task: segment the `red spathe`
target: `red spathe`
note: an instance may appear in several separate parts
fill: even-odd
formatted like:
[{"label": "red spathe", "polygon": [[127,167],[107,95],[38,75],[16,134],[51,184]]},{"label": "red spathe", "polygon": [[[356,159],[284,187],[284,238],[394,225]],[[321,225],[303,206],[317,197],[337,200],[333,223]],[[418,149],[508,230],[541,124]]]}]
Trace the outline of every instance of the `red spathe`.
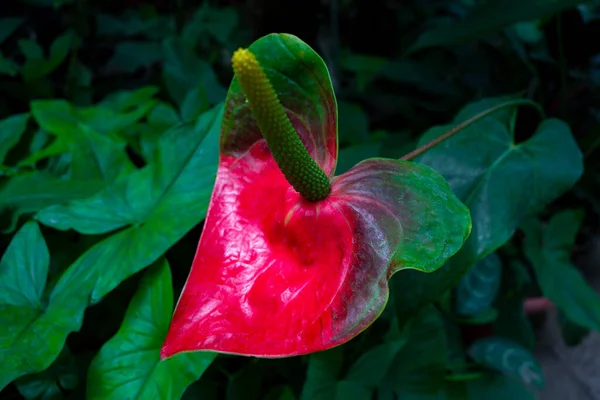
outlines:
[{"label": "red spathe", "polygon": [[347,341],[347,325],[340,322],[348,318],[345,299],[352,296],[351,287],[343,283],[355,272],[351,269],[354,254],[353,213],[345,204],[344,197],[336,197],[335,191],[325,200],[314,203],[305,201],[287,182],[275,163],[264,141],[260,141],[243,157],[239,159],[226,155],[222,156],[211,205],[189,278],[177,306],[166,342],[161,352],[162,357],[189,350],[211,350],[228,353],[280,357],[319,351]]}]

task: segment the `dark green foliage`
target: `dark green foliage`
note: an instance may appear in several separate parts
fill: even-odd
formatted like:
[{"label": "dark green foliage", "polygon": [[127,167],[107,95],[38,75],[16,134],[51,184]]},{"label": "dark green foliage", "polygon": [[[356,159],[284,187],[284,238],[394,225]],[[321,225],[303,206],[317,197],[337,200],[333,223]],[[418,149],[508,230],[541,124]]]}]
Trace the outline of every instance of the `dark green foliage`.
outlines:
[{"label": "dark green foliage", "polygon": [[[600,47],[600,2],[569,0],[473,0],[384,2],[376,7],[370,0],[306,2],[300,25],[273,0],[251,2],[130,0],[124,2],[87,0],[19,0],[3,4],[0,22],[0,399],[222,399],[233,400],[534,399],[545,378],[532,353],[536,336],[523,304],[527,298],[543,296],[555,303],[564,342],[575,347],[592,331],[600,331],[600,299],[577,264],[599,232],[600,200]],[[274,30],[296,34],[320,54],[329,68],[339,107],[339,174],[369,157],[399,158],[487,109],[507,101],[528,99],[539,107],[505,107],[477,121],[416,159],[445,176],[454,192],[470,209],[473,229],[464,247],[435,273],[401,270],[390,281],[390,300],[378,322],[344,346],[303,357],[269,360],[200,353],[181,354],[161,363],[159,356],[174,304],[188,274],[210,198],[216,172],[222,105],[233,74],[230,62],[233,51]]]}]

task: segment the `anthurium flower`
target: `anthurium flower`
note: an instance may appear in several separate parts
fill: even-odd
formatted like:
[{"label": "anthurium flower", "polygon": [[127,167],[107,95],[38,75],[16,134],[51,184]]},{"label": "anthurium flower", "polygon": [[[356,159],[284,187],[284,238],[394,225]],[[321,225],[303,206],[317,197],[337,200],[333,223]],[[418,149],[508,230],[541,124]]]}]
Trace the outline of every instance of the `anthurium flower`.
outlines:
[{"label": "anthurium flower", "polygon": [[236,52],[232,60],[235,76],[228,91],[221,129],[220,162],[208,213],[189,277],[177,305],[161,355],[165,358],[180,352],[200,350],[264,357],[285,357],[324,350],[346,342],[368,327],[382,313],[388,298],[388,279],[397,271],[407,268],[428,272],[436,270],[461,247],[469,233],[471,224],[468,210],[453,194],[442,176],[428,167],[411,162],[381,158],[365,160],[340,176],[334,176],[337,157],[337,106],[328,71],[323,61],[310,47],[295,36],[284,34],[271,34]]}]

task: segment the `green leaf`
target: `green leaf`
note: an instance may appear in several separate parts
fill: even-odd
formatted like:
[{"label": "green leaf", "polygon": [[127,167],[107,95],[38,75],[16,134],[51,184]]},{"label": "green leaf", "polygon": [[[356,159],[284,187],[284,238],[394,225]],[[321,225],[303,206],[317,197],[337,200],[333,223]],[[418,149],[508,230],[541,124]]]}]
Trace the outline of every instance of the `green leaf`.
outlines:
[{"label": "green leaf", "polygon": [[216,353],[204,352],[183,353],[163,361],[160,360],[160,349],[166,336],[173,309],[173,295],[170,270],[166,261],[159,261],[147,271],[139,287],[128,308],[124,321],[116,335],[103,345],[89,367],[87,385],[87,399],[109,400],[114,399],[160,400],[180,399],[187,386],[199,378],[216,357]]},{"label": "green leaf", "polygon": [[[511,126],[511,107],[505,107],[475,122],[456,135],[433,148],[420,157],[417,161],[435,169],[445,177],[454,193],[470,208],[473,225],[471,234],[463,247],[441,268],[430,275],[424,275],[411,271],[402,271],[397,279],[392,279],[393,290],[397,291],[396,306],[401,315],[407,315],[428,302],[433,301],[457,282],[472,265],[497,249],[511,237],[524,219],[542,208],[572,187],[581,175],[583,170],[582,155],[566,123],[556,119],[543,120],[532,137],[527,141],[515,143]],[[419,145],[426,143],[485,110],[505,102],[505,99],[486,99],[465,107],[457,116],[453,124],[431,128],[419,141]]]},{"label": "green leaf", "polygon": [[19,66],[12,60],[7,58],[0,51],[0,75],[4,74],[13,77],[17,75],[19,70]]},{"label": "green leaf", "polygon": [[527,1],[513,0],[489,0],[475,7],[466,17],[460,20],[433,28],[420,35],[416,42],[410,47],[409,52],[428,47],[450,45],[472,41],[483,38],[518,22],[541,18],[573,7],[585,1],[583,0],[531,0]]},{"label": "green leaf", "polygon": [[521,381],[527,385],[532,385],[539,388],[544,387],[545,383],[542,368],[535,359],[533,354],[517,343],[507,339],[498,337],[491,337],[479,340],[470,346],[468,352],[471,358],[480,363],[488,367],[499,371],[510,377],[514,378]]},{"label": "green leaf", "polygon": [[537,277],[538,282],[543,294],[551,301],[574,323],[581,326],[600,331],[600,298],[593,288],[589,286],[585,279],[577,269],[570,261],[572,248],[583,217],[583,213],[575,210],[567,210],[554,215],[545,227],[538,221],[532,221],[524,227],[526,235],[524,245],[525,254],[530,261]]},{"label": "green leaf", "polygon": [[205,87],[200,85],[198,85],[190,91],[188,93],[185,97],[181,105],[181,116],[184,121],[194,118],[203,112],[207,110],[210,106],[207,93]]},{"label": "green leaf", "polygon": [[335,388],[337,380],[341,370],[343,359],[343,353],[340,347],[325,351],[316,353],[309,356],[308,366],[306,380],[302,389],[301,400],[309,400],[331,399],[335,397]]},{"label": "green leaf", "polygon": [[456,312],[462,315],[473,316],[483,312],[491,306],[499,290],[501,281],[502,265],[499,257],[494,252],[475,264],[462,279],[457,287],[456,298]]},{"label": "green leaf", "polygon": [[114,54],[107,63],[105,68],[111,72],[115,71],[121,73],[133,73],[140,68],[147,67],[160,61],[163,56],[162,50],[160,42],[133,42],[123,41],[118,43],[114,48]]},{"label": "green leaf", "polygon": [[[45,343],[55,340],[54,330],[60,329],[60,326],[54,324],[51,318],[43,318],[49,310],[41,303],[49,266],[49,251],[36,222],[28,222],[16,233],[0,262],[0,391],[9,383],[20,376],[46,369],[62,349],[62,342],[52,355]],[[37,343],[44,343],[42,347],[34,345]]]},{"label": "green leaf", "polygon": [[0,121],[0,166],[4,163],[5,158],[8,153],[19,141],[26,128],[29,117],[29,113],[24,113],[22,114],[16,114]]},{"label": "green leaf", "polygon": [[98,179],[109,181],[128,174],[134,170],[133,165],[125,151],[126,142],[117,135],[121,131],[127,127],[132,125],[145,116],[154,105],[154,101],[143,102],[129,112],[117,112],[104,105],[79,109],[62,100],[38,100],[31,103],[32,112],[40,127],[56,136],[61,149],[68,149],[72,154],[73,161],[72,170],[72,176],[77,179]]},{"label": "green leaf", "polygon": [[42,48],[35,42],[27,40],[23,40],[19,41],[20,48],[27,58],[21,69],[21,73],[25,81],[28,82],[44,77],[54,71],[66,58],[70,49],[75,43],[76,38],[73,33],[68,32],[58,37],[52,44],[48,60],[44,57]]},{"label": "green leaf", "polygon": [[256,400],[260,399],[260,391],[264,373],[263,364],[256,362],[259,361],[255,359],[250,361],[246,366],[237,372],[231,377],[227,386],[226,396],[227,400]]},{"label": "green leaf", "polygon": [[212,105],[222,101],[226,94],[225,89],[220,85],[216,76],[210,65],[196,55],[193,44],[182,39],[174,38],[170,38],[163,42],[164,59],[163,72],[163,76],[167,87],[171,96],[181,108],[190,91],[200,86],[204,89],[207,98]]},{"label": "green leaf", "polygon": [[489,373],[480,379],[472,380],[467,383],[468,399],[479,400],[479,399],[492,400],[505,400],[509,399],[520,400],[535,400],[537,397],[534,392],[530,390],[520,382],[516,380],[498,373]]},{"label": "green leaf", "polygon": [[562,337],[565,343],[569,346],[576,346],[580,344],[590,333],[590,329],[579,325],[570,320],[565,314],[564,312],[560,311],[558,315],[558,321]]},{"label": "green leaf", "polygon": [[49,252],[36,222],[27,222],[14,237],[2,258],[0,265],[0,304],[15,306],[26,307],[36,311],[42,309],[41,299],[49,266]]},{"label": "green leaf", "polygon": [[182,31],[182,37],[190,43],[197,43],[198,41],[205,40],[206,36],[210,36],[221,44],[226,44],[233,30],[238,25],[238,15],[235,9],[230,7],[224,8],[218,8],[211,6],[207,3],[203,3],[197,10],[193,17],[186,25]]},{"label": "green leaf", "polygon": [[[96,303],[128,277],[156,261],[204,217],[208,205],[218,160],[218,140],[222,105],[200,116],[196,124],[185,124],[165,134],[157,150],[157,158],[163,161],[158,165],[148,165],[142,171],[148,170],[147,179],[152,181],[153,185],[143,182],[138,183],[145,187],[152,187],[152,193],[132,191],[138,196],[152,196],[153,203],[140,223],[126,228],[96,244],[77,259],[62,275],[49,296],[49,307],[45,313],[37,312],[32,315],[15,316],[11,323],[3,324],[9,326],[17,321],[28,321],[27,349],[14,348],[16,354],[24,354],[28,359],[29,373],[45,369],[56,357],[62,348],[69,333],[80,329],[84,312],[90,303]],[[23,373],[13,369],[10,381]],[[135,187],[137,175],[133,173],[130,186]],[[0,373],[0,377],[9,376]],[[9,365],[5,362],[0,365]]]},{"label": "green leaf", "polygon": [[398,353],[408,340],[408,335],[404,335],[400,339],[388,341],[373,347],[362,354],[359,358],[350,368],[345,378],[346,380],[362,384],[362,385],[375,388],[380,386],[393,363]]},{"label": "green leaf", "polygon": [[396,355],[384,379],[384,387],[392,388],[400,398],[409,393],[426,395],[437,392],[443,384],[446,370],[447,352],[447,339],[444,331],[445,327],[440,312],[432,306],[428,306],[415,315],[411,321],[408,330],[408,338],[406,343]]},{"label": "green leaf", "polygon": [[69,63],[69,68],[67,74],[67,85],[65,88],[65,94],[69,100],[76,104],[83,105],[88,105],[92,103],[93,89],[91,86],[92,80],[92,73],[89,68],[77,60]]},{"label": "green leaf", "polygon": [[338,380],[342,365],[343,355],[341,348],[335,348],[330,350],[314,354],[310,356],[309,360],[306,380],[303,387],[300,400],[343,400],[347,399],[352,400],[370,399],[372,395],[372,390],[359,382],[345,380]]},{"label": "green leaf", "polygon": [[97,33],[102,36],[111,35],[109,36],[123,37],[140,36],[152,39],[160,39],[171,36],[176,33],[175,28],[175,21],[173,17],[159,14],[149,14],[139,11],[128,9],[121,16],[116,16],[105,14],[96,14],[96,21]]},{"label": "green leaf", "polygon": [[464,324],[475,325],[485,325],[494,322],[498,317],[499,313],[497,309],[489,307],[473,315],[470,315],[466,317],[460,317],[456,318],[457,321]]},{"label": "green leaf", "polygon": [[9,18],[0,18],[0,45],[24,22],[24,19],[19,17],[11,17]]},{"label": "green leaf", "polygon": [[[362,108],[357,104],[341,101],[338,102],[339,124],[339,139],[340,145],[351,144],[362,144],[369,141],[369,122],[366,114]],[[355,164],[359,161],[370,157],[364,157],[358,160]],[[338,165],[338,174],[342,174],[341,173]],[[378,154],[370,156],[373,157]]]},{"label": "green leaf", "polygon": [[[218,154],[206,156],[206,162],[181,158],[180,155],[188,153],[188,157],[194,157],[194,154],[184,150],[186,145],[185,140],[198,142],[198,138],[194,138],[195,131],[206,132],[216,119],[214,111],[200,119],[199,126],[194,129],[188,124],[179,125],[162,138],[158,146],[160,164],[149,166],[119,179],[92,197],[71,202],[67,204],[50,207],[39,213],[36,218],[44,224],[60,230],[72,229],[85,234],[99,234],[109,232],[128,225],[136,226],[153,222],[153,212],[158,208],[163,213],[176,213],[175,210],[163,209],[165,191],[174,189],[184,191],[180,198],[167,198],[166,200],[186,203],[195,193],[186,193],[184,187],[171,188],[167,185],[173,181],[160,182],[165,178],[191,180],[191,176],[178,176],[187,171],[186,161],[198,163],[196,174],[202,169],[210,171],[216,166]],[[210,174],[203,179],[197,178],[195,183],[190,183],[189,190],[197,189],[206,198],[196,206],[206,207],[214,177]],[[207,141],[212,142],[214,138],[210,137]],[[156,224],[160,224],[161,220],[155,220]],[[166,220],[164,227],[169,224]]]},{"label": "green leaf", "polygon": [[494,323],[494,335],[506,338],[518,343],[527,348],[533,350],[536,340],[534,331],[530,319],[526,314],[524,308],[524,297],[515,293],[501,293],[497,301],[499,313],[498,318]]},{"label": "green leaf", "polygon": [[341,63],[342,67],[356,73],[357,88],[358,92],[364,92],[367,87],[382,70],[387,62],[386,58],[353,53],[348,53],[342,57]]},{"label": "green leaf", "polygon": [[97,129],[100,131],[106,133],[113,131],[116,129],[122,129],[144,116],[148,113],[149,109],[154,110],[154,106],[159,104],[153,97],[159,93],[159,88],[154,86],[146,86],[139,89],[131,91],[120,91],[114,92],[105,97],[97,106],[110,110],[116,113],[126,113],[129,111],[138,111],[138,113],[133,114],[128,117],[127,121],[117,125],[117,128],[113,127],[108,129]]},{"label": "green leaf", "polygon": [[48,369],[39,373],[24,376],[15,381],[15,385],[21,394],[26,399],[54,400],[63,398],[63,390],[71,390],[75,388],[79,379],[76,360],[66,345],[63,350],[55,361]]},{"label": "green leaf", "polygon": [[336,174],[341,175],[363,160],[380,156],[382,145],[381,143],[370,143],[366,144],[361,144],[343,148],[339,152],[339,157],[336,169]]},{"label": "green leaf", "polygon": [[19,217],[24,214],[36,212],[46,207],[79,198],[85,198],[93,195],[103,188],[105,183],[99,180],[70,180],[59,178],[46,172],[40,171],[35,171],[18,175],[9,179],[4,186],[0,187],[0,213],[8,210],[13,212],[11,224],[7,230],[11,231],[15,228]]},{"label": "green leaf", "polygon": [[40,100],[31,102],[32,112],[41,127],[56,135],[67,135],[71,137],[76,137],[81,134],[79,130],[82,126],[86,126],[97,133],[117,138],[120,133],[146,116],[158,102],[151,97],[158,91],[153,87],[145,87],[132,92],[118,92],[108,97],[96,106],[90,107],[75,107],[63,100]]}]

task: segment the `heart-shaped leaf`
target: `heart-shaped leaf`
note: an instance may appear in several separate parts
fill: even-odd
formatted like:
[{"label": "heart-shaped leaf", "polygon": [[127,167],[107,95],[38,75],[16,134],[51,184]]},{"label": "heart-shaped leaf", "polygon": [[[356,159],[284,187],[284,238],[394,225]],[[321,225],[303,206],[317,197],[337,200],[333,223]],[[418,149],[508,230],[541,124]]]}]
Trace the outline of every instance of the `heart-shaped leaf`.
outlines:
[{"label": "heart-shaped leaf", "polygon": [[42,303],[42,297],[46,281],[50,259],[48,249],[37,224],[29,221],[16,233],[0,262],[0,391],[13,380],[20,376],[46,369],[63,346],[58,347],[58,351],[50,360],[46,347],[40,348],[31,344],[36,341],[52,342],[56,339],[52,331],[56,328],[51,318],[44,317],[48,309]]},{"label": "heart-shaped leaf", "polygon": [[33,171],[11,177],[0,190],[0,213],[8,211],[12,212],[11,225],[4,228],[9,232],[15,229],[19,218],[23,214],[36,212],[49,206],[66,202],[70,200],[92,196],[105,186],[105,182],[100,180],[76,180],[59,178],[52,174],[42,171]]},{"label": "heart-shaped leaf", "polygon": [[16,380],[15,384],[22,396],[26,399],[32,399],[51,400],[63,398],[63,390],[71,390],[75,388],[79,379],[76,361],[73,355],[66,345],[57,358],[48,369],[38,373],[27,375]]},{"label": "heart-shaped leaf", "polygon": [[[145,197],[152,195],[152,206],[146,209],[146,214],[130,226],[96,244],[76,260],[59,279],[49,297],[50,307],[44,312],[40,311],[21,316],[17,315],[2,325],[12,332],[24,321],[29,322],[23,335],[26,349],[14,346],[1,365],[16,365],[22,356],[27,358],[27,372],[12,368],[10,374],[0,374],[0,377],[11,380],[25,373],[43,370],[56,358],[63,346],[67,335],[81,327],[84,312],[89,304],[97,302],[123,280],[154,262],[168,249],[204,217],[218,157],[217,149],[218,129],[222,107],[217,107],[199,118],[197,122],[185,124],[166,133],[157,149],[157,158],[163,161],[158,165],[147,165],[143,170],[152,171],[141,175],[131,174],[130,192],[122,195]],[[119,213],[119,204],[98,204],[95,213]],[[136,187],[152,188],[148,191],[135,190]],[[153,183],[135,181],[141,177]],[[9,382],[0,381],[1,387]],[[96,218],[93,213],[88,218]]]},{"label": "heart-shaped leaf", "polygon": [[343,354],[339,349],[333,349],[328,351],[315,354],[310,356],[308,364],[307,377],[302,390],[300,400],[321,400],[366,399],[371,398],[373,393],[373,389],[367,387],[360,382],[345,379],[343,380],[339,379]]},{"label": "heart-shaped leaf", "polygon": [[8,153],[19,141],[26,128],[29,117],[28,112],[23,114],[16,114],[0,121],[0,165],[2,165]]},{"label": "heart-shaped leaf", "polygon": [[36,42],[29,40],[19,40],[19,46],[27,59],[21,69],[21,73],[25,81],[27,82],[42,78],[54,71],[66,58],[70,50],[76,44],[76,36],[71,32],[67,32],[54,40],[51,45],[49,57],[45,59],[43,50]]},{"label": "heart-shaped leaf", "polygon": [[570,262],[572,248],[583,217],[583,212],[572,210],[565,210],[553,216],[545,227],[537,220],[529,221],[524,228],[526,234],[524,247],[525,253],[532,265],[543,294],[557,306],[571,320],[578,325],[600,331],[600,298],[593,288],[591,288],[579,271]]},{"label": "heart-shaped leaf", "polygon": [[[511,237],[524,219],[555,199],[571,187],[579,178],[583,172],[582,155],[567,125],[558,119],[543,120],[532,137],[526,141],[516,144],[511,127],[511,109],[506,107],[475,122],[454,136],[425,153],[417,160],[440,172],[448,181],[454,193],[470,208],[473,221],[472,233],[462,249],[443,267],[430,275],[422,275],[413,271],[404,271],[391,281],[396,293],[396,308],[401,315],[407,315],[428,302],[435,300],[459,280],[462,275],[475,263],[501,246]],[[503,103],[506,99],[487,99],[465,107],[457,116],[453,124],[430,129],[421,139],[419,143],[424,144],[481,112]]]},{"label": "heart-shaped leaf", "polygon": [[456,312],[462,315],[474,316],[488,309],[492,304],[500,287],[501,280],[502,266],[500,259],[494,252],[475,264],[461,280],[457,288],[456,295]]},{"label": "heart-shaped leaf", "polygon": [[105,343],[90,365],[88,372],[87,387],[87,398],[91,400],[132,399],[140,400],[149,399],[179,400],[187,386],[200,377],[216,356],[216,353],[194,353],[182,354],[161,362],[159,353],[167,331],[173,307],[173,296],[170,270],[166,261],[159,261],[147,271],[136,293],[129,306],[124,320],[117,334]]},{"label": "heart-shaped leaf", "polygon": [[544,387],[545,383],[542,368],[529,351],[520,345],[507,339],[498,337],[492,337],[479,340],[471,345],[468,351],[470,356],[476,361],[486,366],[499,371],[510,377],[517,379],[528,385],[532,385],[539,388]]}]

